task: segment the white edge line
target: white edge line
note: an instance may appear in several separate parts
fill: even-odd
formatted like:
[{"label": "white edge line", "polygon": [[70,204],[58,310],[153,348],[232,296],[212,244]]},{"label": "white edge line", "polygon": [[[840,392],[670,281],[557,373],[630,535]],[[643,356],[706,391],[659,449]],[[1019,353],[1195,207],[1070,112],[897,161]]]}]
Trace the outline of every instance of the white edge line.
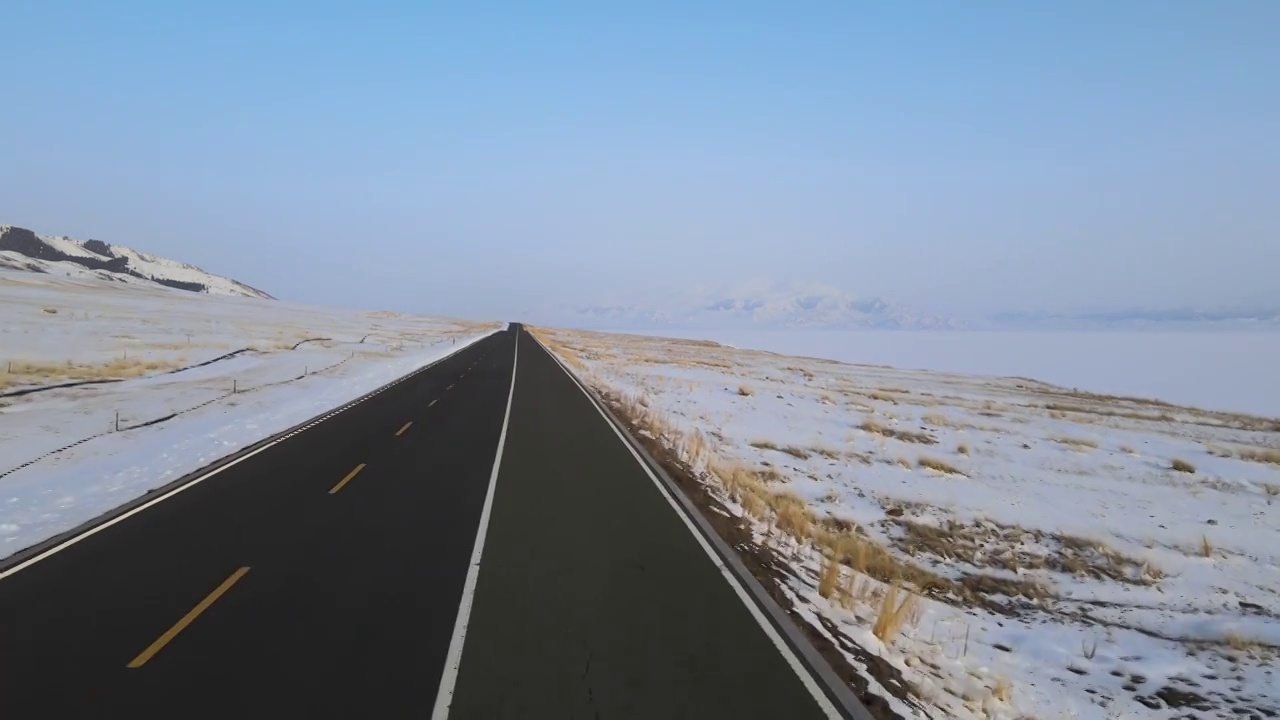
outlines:
[{"label": "white edge line", "polygon": [[216,468],[107,521],[94,526],[1,572],[0,580],[7,578],[112,526],[127,519],[204,481],[339,414],[348,409],[369,400],[387,390],[427,370],[498,332],[476,338],[476,340],[355,400],[349,402],[297,428],[238,458]]},{"label": "white edge line", "polygon": [[518,355],[519,335],[517,332],[515,340],[516,349],[513,358],[513,370],[508,400],[485,500],[479,522],[476,538],[463,588],[459,609],[432,713],[432,720],[444,720],[448,717],[459,671],[469,619],[473,603],[483,549],[508,429],[515,384]]},{"label": "white edge line", "polygon": [[715,551],[648,465],[626,439],[622,432],[597,403],[595,399],[578,380],[560,361],[558,357],[539,342],[539,346],[552,358],[583,393],[644,471],[686,526],[760,626],[779,651],[828,718],[839,720],[843,717],[807,669],[768,620],[732,572]]}]

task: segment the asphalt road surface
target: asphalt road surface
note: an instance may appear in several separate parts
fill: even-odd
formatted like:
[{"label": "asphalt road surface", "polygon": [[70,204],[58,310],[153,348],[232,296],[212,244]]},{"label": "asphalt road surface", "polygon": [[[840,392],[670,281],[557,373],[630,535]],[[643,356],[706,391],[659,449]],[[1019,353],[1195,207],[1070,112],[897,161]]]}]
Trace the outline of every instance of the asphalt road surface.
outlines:
[{"label": "asphalt road surface", "polygon": [[815,718],[833,716],[833,706],[727,579],[683,517],[571,377],[526,333],[514,325],[327,419],[185,486],[181,490],[20,566],[0,565],[0,714],[7,718],[153,717],[746,718]]}]

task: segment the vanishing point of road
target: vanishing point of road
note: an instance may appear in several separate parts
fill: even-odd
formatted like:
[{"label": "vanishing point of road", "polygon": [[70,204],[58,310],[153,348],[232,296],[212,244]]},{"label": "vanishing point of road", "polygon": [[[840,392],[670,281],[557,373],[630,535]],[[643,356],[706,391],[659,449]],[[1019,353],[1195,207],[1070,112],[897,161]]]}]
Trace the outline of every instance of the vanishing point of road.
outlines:
[{"label": "vanishing point of road", "polygon": [[730,577],[651,472],[573,378],[520,326],[512,325],[331,415],[202,471],[99,523],[0,565],[0,707],[12,718],[164,717],[553,718],[822,718],[842,714]]}]

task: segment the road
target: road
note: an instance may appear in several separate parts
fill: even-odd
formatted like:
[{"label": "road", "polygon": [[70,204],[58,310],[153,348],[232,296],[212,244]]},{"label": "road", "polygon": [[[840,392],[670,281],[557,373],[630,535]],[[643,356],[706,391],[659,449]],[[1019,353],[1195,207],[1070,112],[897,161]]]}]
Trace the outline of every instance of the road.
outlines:
[{"label": "road", "polygon": [[828,717],[834,710],[813,680],[741,597],[661,489],[579,387],[533,338],[514,325],[323,421],[187,485],[183,489],[18,567],[0,567],[0,698],[7,717],[396,717],[523,718]]}]

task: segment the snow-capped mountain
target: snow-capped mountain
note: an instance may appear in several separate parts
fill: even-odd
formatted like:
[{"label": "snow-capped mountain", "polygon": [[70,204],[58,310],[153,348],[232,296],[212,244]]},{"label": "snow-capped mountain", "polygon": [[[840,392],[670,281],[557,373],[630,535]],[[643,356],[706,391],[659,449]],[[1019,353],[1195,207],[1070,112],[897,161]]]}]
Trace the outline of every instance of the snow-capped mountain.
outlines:
[{"label": "snow-capped mountain", "polygon": [[963,326],[957,321],[893,303],[881,298],[859,298],[827,285],[757,282],[730,288],[708,288],[688,289],[666,295],[660,300],[578,306],[567,320],[578,326],[619,329],[698,328],[780,328],[841,329],[869,328],[890,329],[953,329]]},{"label": "snow-capped mountain", "polygon": [[240,282],[209,273],[195,266],[97,240],[82,241],[62,236],[38,235],[30,230],[8,225],[0,225],[0,267],[73,277],[89,277],[131,284],[168,287],[200,293],[254,297],[271,299],[270,295]]}]

